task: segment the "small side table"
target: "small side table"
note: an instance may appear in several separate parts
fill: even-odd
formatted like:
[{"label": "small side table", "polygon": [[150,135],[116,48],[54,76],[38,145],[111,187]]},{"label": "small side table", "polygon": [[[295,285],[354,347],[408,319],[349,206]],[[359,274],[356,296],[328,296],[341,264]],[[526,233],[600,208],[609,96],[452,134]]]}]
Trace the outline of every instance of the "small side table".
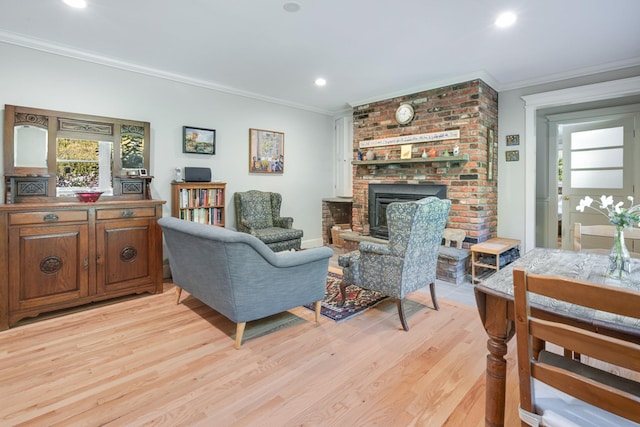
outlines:
[{"label": "small side table", "polygon": [[[520,245],[520,240],[503,238],[493,238],[486,241],[474,245],[470,247],[471,255],[472,279],[472,284],[482,280],[481,278],[476,279],[476,267],[482,267],[499,271],[500,267],[500,255],[513,248]],[[495,265],[488,264],[478,261],[478,254],[487,254],[495,256]]]}]

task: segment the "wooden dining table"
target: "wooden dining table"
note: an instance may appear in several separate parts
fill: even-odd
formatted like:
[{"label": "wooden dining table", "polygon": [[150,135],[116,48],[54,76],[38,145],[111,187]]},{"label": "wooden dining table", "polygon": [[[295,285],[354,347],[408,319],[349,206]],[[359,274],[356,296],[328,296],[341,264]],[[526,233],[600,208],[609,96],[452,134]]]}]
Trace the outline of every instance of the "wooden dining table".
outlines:
[{"label": "wooden dining table", "polygon": [[[593,253],[541,248],[535,248],[475,286],[475,296],[480,317],[488,337],[487,347],[488,351],[486,363],[486,393],[485,426],[503,426],[505,417],[506,365],[507,344],[515,333],[513,285],[513,267],[523,266],[530,272],[546,275],[561,276],[640,291],[640,260],[633,258],[631,274],[621,279],[608,277],[609,260],[607,255]],[[547,298],[540,297],[531,299],[531,310],[543,317],[589,328],[596,332],[619,337],[640,344],[640,320],[594,310]]]}]

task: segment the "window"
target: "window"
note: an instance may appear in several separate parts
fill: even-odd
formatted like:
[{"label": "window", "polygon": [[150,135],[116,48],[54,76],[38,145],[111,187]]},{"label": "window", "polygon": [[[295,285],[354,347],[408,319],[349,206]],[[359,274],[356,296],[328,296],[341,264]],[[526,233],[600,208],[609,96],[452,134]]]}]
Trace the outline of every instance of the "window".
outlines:
[{"label": "window", "polygon": [[571,180],[573,188],[623,188],[623,158],[624,130],[622,126],[575,132],[571,133]]}]

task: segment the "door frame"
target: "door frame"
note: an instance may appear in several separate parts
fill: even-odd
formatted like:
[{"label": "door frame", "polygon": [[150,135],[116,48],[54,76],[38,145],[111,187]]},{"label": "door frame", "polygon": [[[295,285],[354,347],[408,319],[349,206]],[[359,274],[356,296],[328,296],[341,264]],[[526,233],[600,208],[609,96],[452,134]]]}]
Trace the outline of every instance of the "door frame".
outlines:
[{"label": "door frame", "polygon": [[640,95],[640,76],[633,77],[571,88],[528,95],[521,97],[525,104],[525,143],[523,148],[524,158],[525,193],[524,222],[525,231],[522,246],[525,253],[532,249],[536,246],[535,236],[536,220],[536,117],[538,109],[625,97],[625,96]]},{"label": "door frame", "polygon": [[[549,130],[549,189],[550,199],[554,194],[557,200],[558,183],[557,178],[557,164],[558,140],[560,136],[557,127],[561,125],[572,126],[586,125],[590,123],[609,123],[615,121],[623,121],[635,117],[637,128],[637,120],[640,115],[640,104],[636,103],[627,105],[555,114],[545,116],[548,122]],[[567,237],[565,233],[573,234],[573,226],[567,227],[565,215],[569,212],[563,200],[562,230],[563,246],[567,238],[572,241],[572,235]],[[549,202],[548,218],[553,218],[557,217],[557,207]],[[639,164],[635,161],[639,158],[638,148],[632,149],[633,159],[628,161],[632,164]],[[550,236],[552,229],[556,229],[555,224],[543,224]],[[633,191],[619,195],[616,199],[626,201],[626,195],[633,195]],[[633,188],[640,189],[638,185],[639,175],[635,173]],[[602,192],[589,195],[597,200]],[[628,166],[625,170],[626,175],[634,172]],[[636,145],[635,140],[631,143]]]}]

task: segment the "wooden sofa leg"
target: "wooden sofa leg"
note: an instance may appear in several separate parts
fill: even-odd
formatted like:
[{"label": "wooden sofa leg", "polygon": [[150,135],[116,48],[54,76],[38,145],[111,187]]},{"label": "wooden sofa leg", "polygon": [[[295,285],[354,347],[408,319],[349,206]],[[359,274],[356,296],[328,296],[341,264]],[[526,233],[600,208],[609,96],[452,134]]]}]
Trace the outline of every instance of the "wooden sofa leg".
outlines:
[{"label": "wooden sofa leg", "polygon": [[402,326],[405,331],[409,331],[409,328],[407,323],[403,305],[404,300],[402,299],[397,299],[396,301],[399,315],[401,323]]},{"label": "wooden sofa leg", "polygon": [[315,304],[315,322],[318,323],[320,318],[322,303],[322,301],[317,301]]},{"label": "wooden sofa leg", "polygon": [[177,295],[176,301],[176,305],[178,305],[180,303],[180,299],[182,291],[182,288],[177,286],[175,287],[176,291],[176,295]]},{"label": "wooden sofa leg", "polygon": [[435,284],[433,281],[430,285],[430,289],[431,297],[434,305],[434,309],[439,310],[439,305],[437,301],[436,295]]},{"label": "wooden sofa leg", "polygon": [[236,335],[235,348],[238,349],[240,348],[242,341],[244,331],[246,326],[246,322],[239,322],[241,323],[237,323],[236,331]]}]

